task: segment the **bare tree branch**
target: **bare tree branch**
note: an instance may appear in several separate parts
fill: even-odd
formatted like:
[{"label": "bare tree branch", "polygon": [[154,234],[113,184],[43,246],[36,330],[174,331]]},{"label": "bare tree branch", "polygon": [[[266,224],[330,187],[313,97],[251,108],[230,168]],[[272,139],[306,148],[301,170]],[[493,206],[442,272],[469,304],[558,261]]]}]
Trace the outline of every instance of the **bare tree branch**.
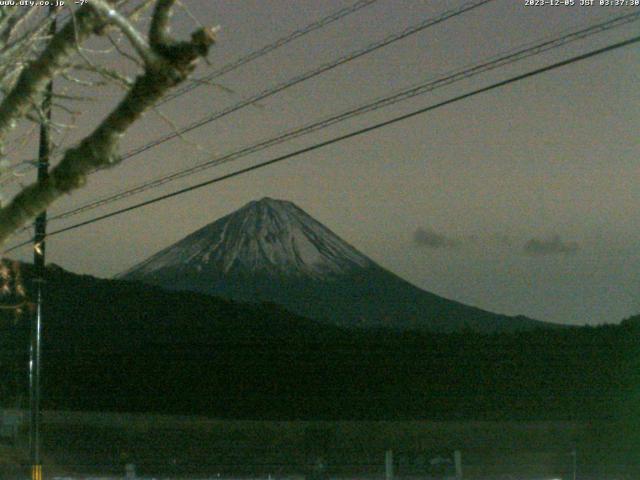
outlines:
[{"label": "bare tree branch", "polygon": [[[168,20],[174,0],[158,0],[153,14],[149,37],[149,48],[152,54],[148,54],[144,72],[135,81],[123,99],[99,126],[76,146],[67,150],[58,164],[51,172],[47,180],[27,186],[4,208],[0,210],[0,245],[4,242],[10,235],[44,210],[58,198],[84,185],[88,173],[97,169],[110,167],[119,163],[118,149],[120,140],[127,130],[170,89],[186,79],[194,69],[198,59],[207,55],[210,46],[215,42],[215,28],[206,28],[195,31],[189,41],[174,41],[168,34]],[[14,89],[0,106],[0,138],[12,127],[11,122],[31,108],[31,103],[24,99],[24,92],[31,101],[40,94],[47,79],[63,66],[63,61],[74,47],[76,34],[81,40],[98,27],[102,28],[104,24],[100,17],[83,7],[76,20],[77,31],[68,25],[52,39],[44,53],[24,71]]]},{"label": "bare tree branch", "polygon": [[92,0],[91,5],[113,24],[117,26],[128,39],[140,57],[144,60],[147,65],[151,65],[159,60],[156,54],[149,46],[147,42],[144,38],[130,22],[126,17],[121,14],[105,0]]},{"label": "bare tree branch", "polygon": [[88,3],[80,8],[75,17],[75,22],[68,22],[50,41],[43,53],[26,68],[22,72],[11,92],[5,97],[0,105],[0,153],[7,133],[15,127],[17,120],[25,115],[35,103],[38,103],[49,81],[58,71],[66,59],[75,49],[76,40],[83,41],[99,26],[105,22]]},{"label": "bare tree branch", "polygon": [[150,42],[153,48],[157,50],[171,43],[171,39],[169,37],[169,20],[172,8],[176,0],[158,0],[151,24],[149,35]]}]

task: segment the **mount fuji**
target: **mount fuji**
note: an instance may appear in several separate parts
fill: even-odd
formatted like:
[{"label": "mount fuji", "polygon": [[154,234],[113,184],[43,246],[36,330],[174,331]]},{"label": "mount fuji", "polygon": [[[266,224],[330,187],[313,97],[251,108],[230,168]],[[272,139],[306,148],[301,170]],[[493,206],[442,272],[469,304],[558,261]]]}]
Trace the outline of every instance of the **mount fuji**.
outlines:
[{"label": "mount fuji", "polygon": [[273,302],[305,317],[346,327],[453,332],[468,329],[483,332],[527,330],[552,325],[520,316],[508,317],[446,299],[418,288],[378,265],[291,202],[267,198],[249,203],[238,210],[198,230],[118,276],[122,279],[157,285],[167,289],[195,291],[245,302]]}]

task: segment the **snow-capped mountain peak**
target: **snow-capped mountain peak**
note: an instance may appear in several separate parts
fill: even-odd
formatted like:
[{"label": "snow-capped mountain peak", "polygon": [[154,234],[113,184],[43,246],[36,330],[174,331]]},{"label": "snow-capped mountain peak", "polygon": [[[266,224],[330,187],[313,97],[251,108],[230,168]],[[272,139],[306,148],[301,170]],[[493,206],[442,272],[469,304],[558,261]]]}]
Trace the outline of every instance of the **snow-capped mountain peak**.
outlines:
[{"label": "snow-capped mountain peak", "polygon": [[238,210],[204,227],[139,264],[119,277],[131,281],[140,281],[173,290],[186,290],[221,296],[234,301],[249,302],[273,302],[307,318],[349,327],[379,327],[399,329],[420,329],[440,331],[458,331],[464,328],[475,328],[480,331],[511,330],[537,327],[542,323],[527,319],[509,318],[443,298],[420,289],[403,280],[366,257],[291,202],[267,198],[248,203]]},{"label": "snow-capped mountain peak", "polygon": [[371,261],[291,202],[267,198],[251,202],[240,209],[197,231],[126,272],[123,276],[149,275],[168,268],[177,268],[183,272],[191,273],[214,270],[221,274],[256,272],[289,276],[301,275],[315,277],[351,272],[355,269],[371,266]]}]

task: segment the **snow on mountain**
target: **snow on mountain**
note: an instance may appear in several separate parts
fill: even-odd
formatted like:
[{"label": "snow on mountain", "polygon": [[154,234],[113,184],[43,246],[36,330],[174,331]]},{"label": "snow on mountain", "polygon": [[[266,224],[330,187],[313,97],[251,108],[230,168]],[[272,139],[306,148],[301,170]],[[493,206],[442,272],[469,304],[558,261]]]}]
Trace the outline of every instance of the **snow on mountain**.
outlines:
[{"label": "snow on mountain", "polygon": [[546,324],[522,317],[507,317],[456,302],[422,290],[381,267],[351,246],[291,202],[264,198],[249,203],[240,209],[198,230],[120,275],[124,279],[158,285],[173,290],[190,290],[246,302],[274,302],[299,315],[348,327],[384,327],[396,329],[416,329],[442,331],[458,331],[469,328],[479,331],[516,330],[539,327]]},{"label": "snow on mountain", "polygon": [[124,273],[122,277],[152,275],[168,267],[179,266],[181,271],[215,271],[227,274],[239,271],[258,271],[269,274],[300,275],[318,278],[333,274],[346,273],[358,268],[366,268],[372,265],[371,261],[291,202],[271,199],[267,197],[259,201],[253,201],[242,208],[197,231]]}]

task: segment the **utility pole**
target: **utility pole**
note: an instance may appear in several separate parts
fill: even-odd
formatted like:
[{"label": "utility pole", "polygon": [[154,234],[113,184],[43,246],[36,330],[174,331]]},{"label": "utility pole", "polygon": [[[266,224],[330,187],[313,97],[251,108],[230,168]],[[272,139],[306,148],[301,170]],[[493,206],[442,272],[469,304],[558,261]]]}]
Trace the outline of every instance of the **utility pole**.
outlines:
[{"label": "utility pole", "polygon": [[[29,375],[30,401],[30,443],[31,480],[42,480],[41,444],[40,431],[41,418],[40,399],[41,349],[43,297],[43,288],[45,269],[45,245],[47,214],[46,209],[35,219],[34,254],[35,282],[36,296],[36,312],[31,321]],[[45,182],[49,175],[50,137],[50,126],[53,85],[51,80],[46,87],[41,105],[42,117],[40,128],[37,182]],[[56,9],[52,4],[48,13],[53,17],[48,33],[53,36],[56,32]]]}]

